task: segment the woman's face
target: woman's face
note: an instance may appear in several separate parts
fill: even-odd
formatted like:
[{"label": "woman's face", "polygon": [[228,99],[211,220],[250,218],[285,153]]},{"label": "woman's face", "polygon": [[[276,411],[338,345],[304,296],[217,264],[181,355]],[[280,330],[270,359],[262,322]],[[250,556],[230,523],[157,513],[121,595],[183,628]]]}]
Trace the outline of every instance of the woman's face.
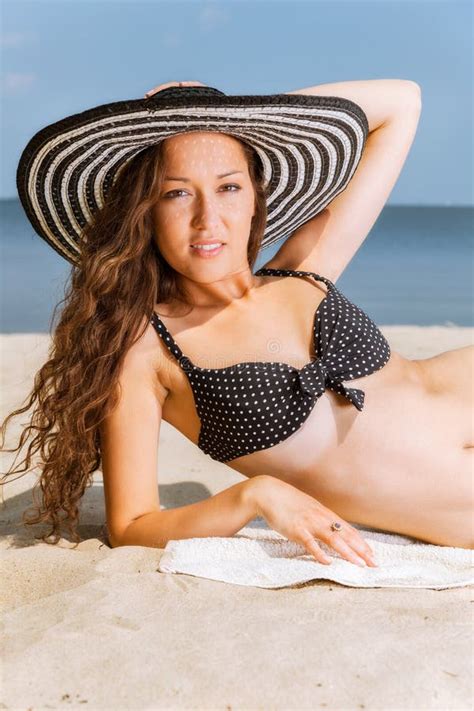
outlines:
[{"label": "woman's face", "polygon": [[[252,218],[255,211],[255,198],[253,185],[250,178],[245,154],[239,142],[227,134],[200,131],[182,134],[166,139],[164,147],[165,178],[153,212],[156,244],[165,260],[178,272],[193,279],[216,279],[230,272],[248,268],[247,250]],[[204,241],[220,242],[224,244],[215,254],[197,249],[190,245]]]}]

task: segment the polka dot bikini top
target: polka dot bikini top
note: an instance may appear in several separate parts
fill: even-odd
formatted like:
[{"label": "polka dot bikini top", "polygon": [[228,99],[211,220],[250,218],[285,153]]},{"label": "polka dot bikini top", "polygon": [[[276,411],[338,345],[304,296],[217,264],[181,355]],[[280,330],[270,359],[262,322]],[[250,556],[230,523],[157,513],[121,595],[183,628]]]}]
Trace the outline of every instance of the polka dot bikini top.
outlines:
[{"label": "polka dot bikini top", "polygon": [[382,368],[390,358],[390,346],[375,324],[365,313],[346,298],[329,279],[312,272],[283,269],[260,268],[255,275],[298,276],[310,275],[328,286],[327,293],[316,309],[313,326],[314,338],[314,352],[320,355],[299,369],[286,363],[276,362],[244,362],[221,368],[200,368],[184,355],[157,314],[153,313],[151,321],[156,330],[187,375],[193,392],[197,412],[201,422],[198,447],[216,461],[227,462],[243,455],[272,447],[286,439],[303,425],[321,394],[328,388],[346,398],[360,411],[364,407],[364,391],[346,387],[340,382],[368,375]]}]

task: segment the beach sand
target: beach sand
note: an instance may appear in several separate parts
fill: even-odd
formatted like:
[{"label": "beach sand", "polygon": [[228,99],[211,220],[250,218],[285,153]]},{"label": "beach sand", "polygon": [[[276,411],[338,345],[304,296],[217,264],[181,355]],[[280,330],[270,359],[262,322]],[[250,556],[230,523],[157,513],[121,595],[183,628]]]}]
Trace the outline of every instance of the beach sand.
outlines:
[{"label": "beach sand", "polygon": [[[185,575],[162,574],[156,571],[163,549],[132,547],[108,548],[103,533],[105,514],[101,473],[95,473],[93,485],[82,499],[80,534],[85,540],[75,549],[64,537],[56,547],[33,539],[45,528],[21,526],[21,513],[32,502],[31,488],[38,474],[33,472],[3,486],[4,504],[1,510],[1,540],[3,628],[0,708],[15,709],[165,709],[236,710],[369,709],[385,710],[446,709],[459,711],[472,708],[472,619],[473,587],[443,590],[350,588],[327,581],[309,582],[293,588],[274,590],[237,586]],[[159,438],[160,503],[167,508],[194,502],[243,480],[243,476],[208,457],[165,421]],[[50,340],[48,334],[5,334],[1,337],[1,418],[20,405],[31,389],[34,375],[46,358]],[[455,327],[380,326],[393,349],[412,359],[425,357],[472,343],[474,329]],[[16,446],[21,423],[27,424],[27,414],[14,419],[8,430],[7,446]],[[2,454],[2,473],[7,470],[15,454]]]}]

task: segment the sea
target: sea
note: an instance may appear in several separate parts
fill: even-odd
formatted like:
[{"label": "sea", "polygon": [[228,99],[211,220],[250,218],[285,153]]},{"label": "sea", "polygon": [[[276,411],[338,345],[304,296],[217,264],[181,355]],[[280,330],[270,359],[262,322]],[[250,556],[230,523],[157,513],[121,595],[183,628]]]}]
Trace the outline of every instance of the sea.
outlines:
[{"label": "sea", "polygon": [[[459,326],[474,326],[474,273],[473,206],[386,206],[368,235],[337,281],[337,287],[354,303],[365,311],[378,325]],[[64,287],[72,266],[38,236],[29,222],[18,199],[0,199],[0,333],[51,333],[54,306],[64,298]],[[272,257],[281,244],[263,251],[255,265],[254,272]]]}]

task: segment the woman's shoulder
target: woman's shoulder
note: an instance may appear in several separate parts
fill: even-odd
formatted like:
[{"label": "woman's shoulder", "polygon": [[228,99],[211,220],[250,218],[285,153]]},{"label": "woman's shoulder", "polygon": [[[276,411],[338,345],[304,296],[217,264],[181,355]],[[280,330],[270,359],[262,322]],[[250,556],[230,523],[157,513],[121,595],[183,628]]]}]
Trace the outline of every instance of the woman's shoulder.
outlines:
[{"label": "woman's shoulder", "polygon": [[164,401],[169,391],[167,360],[168,350],[152,324],[151,319],[147,321],[145,316],[138,332],[142,334],[134,341],[125,355],[124,364],[124,369],[132,369],[154,384],[160,401]]}]

